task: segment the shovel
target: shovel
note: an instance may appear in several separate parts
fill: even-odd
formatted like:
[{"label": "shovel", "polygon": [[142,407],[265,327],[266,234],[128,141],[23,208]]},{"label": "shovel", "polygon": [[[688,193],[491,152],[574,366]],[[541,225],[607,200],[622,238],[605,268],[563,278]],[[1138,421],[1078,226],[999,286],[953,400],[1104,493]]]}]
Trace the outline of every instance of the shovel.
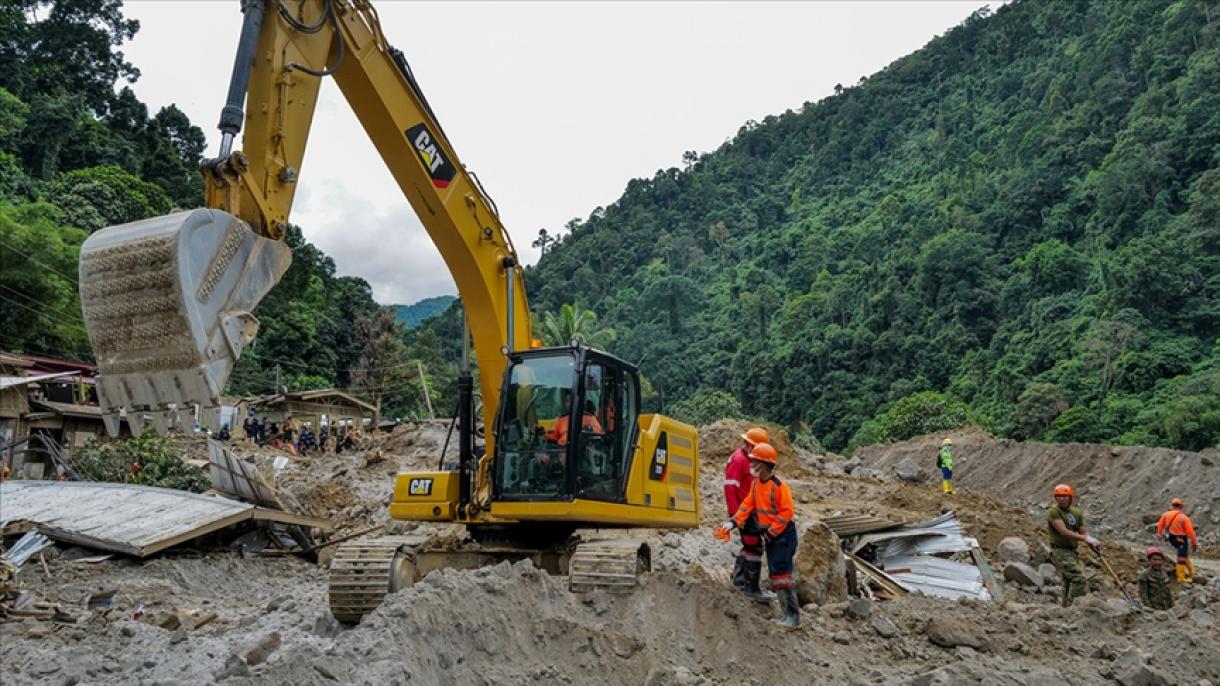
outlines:
[{"label": "shovel", "polygon": [[1126,589],[1122,581],[1101,552],[1099,548],[1095,551],[1102,565],[1114,580],[1127,601],[1134,610],[1142,612],[1143,608],[1140,602],[1133,598]]}]

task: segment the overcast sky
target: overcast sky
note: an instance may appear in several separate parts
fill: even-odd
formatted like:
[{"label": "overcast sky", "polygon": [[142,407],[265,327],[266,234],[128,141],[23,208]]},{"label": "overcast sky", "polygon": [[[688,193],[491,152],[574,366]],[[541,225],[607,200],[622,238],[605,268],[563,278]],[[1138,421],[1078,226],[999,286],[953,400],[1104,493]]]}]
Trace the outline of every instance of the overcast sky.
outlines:
[{"label": "overcast sky", "polygon": [[[683,151],[709,152],[733,136],[744,121],[776,114],[831,95],[836,84],[849,85],[919,48],[988,3],[971,0],[951,2],[570,2],[408,2],[380,0],[376,4],[386,36],[404,52],[463,163],[477,173],[493,197],[525,263],[535,263],[539,252],[530,246],[542,226],[555,233],[569,220],[616,201],[631,178],[652,176],[658,169],[680,166]],[[456,290],[443,262],[335,85],[328,79],[323,85],[291,216],[309,239],[335,260],[340,274],[367,278],[379,303],[407,303]],[[213,156],[219,136],[215,128],[226,91],[241,19],[239,1],[128,0],[124,12],[142,23],[138,35],[121,49],[143,74],[132,87],[153,111],[174,102],[206,133]]]}]

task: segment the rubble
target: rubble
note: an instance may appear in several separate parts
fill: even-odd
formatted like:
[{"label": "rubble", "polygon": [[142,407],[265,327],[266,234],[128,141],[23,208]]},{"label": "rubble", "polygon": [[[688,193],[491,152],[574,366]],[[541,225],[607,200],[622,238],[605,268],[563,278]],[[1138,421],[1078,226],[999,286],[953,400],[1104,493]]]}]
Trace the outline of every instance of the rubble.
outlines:
[{"label": "rubble", "polygon": [[1041,574],[1028,565],[1020,562],[1009,562],[1004,568],[1003,574],[1005,579],[1027,587],[1041,588],[1044,585],[1045,581]]},{"label": "rubble", "polygon": [[997,550],[997,557],[1001,563],[1017,562],[1027,564],[1030,562],[1030,552],[1028,544],[1022,539],[1017,537],[1007,537],[1000,541]]}]

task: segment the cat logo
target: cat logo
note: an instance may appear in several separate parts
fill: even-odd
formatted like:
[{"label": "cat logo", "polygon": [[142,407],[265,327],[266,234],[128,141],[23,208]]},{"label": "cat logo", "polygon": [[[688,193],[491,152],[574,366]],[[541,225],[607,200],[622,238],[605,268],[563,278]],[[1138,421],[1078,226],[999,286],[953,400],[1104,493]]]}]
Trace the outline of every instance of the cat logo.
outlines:
[{"label": "cat logo", "polygon": [[406,136],[436,187],[443,189],[448,187],[456,173],[456,169],[446,158],[435,139],[426,128],[422,122],[410,128],[405,131]]},{"label": "cat logo", "polygon": [[433,479],[429,478],[415,478],[410,481],[409,488],[409,496],[426,496],[431,495],[433,483]]},{"label": "cat logo", "polygon": [[656,481],[665,481],[668,470],[667,432],[661,432],[651,463],[649,471],[649,479]]}]

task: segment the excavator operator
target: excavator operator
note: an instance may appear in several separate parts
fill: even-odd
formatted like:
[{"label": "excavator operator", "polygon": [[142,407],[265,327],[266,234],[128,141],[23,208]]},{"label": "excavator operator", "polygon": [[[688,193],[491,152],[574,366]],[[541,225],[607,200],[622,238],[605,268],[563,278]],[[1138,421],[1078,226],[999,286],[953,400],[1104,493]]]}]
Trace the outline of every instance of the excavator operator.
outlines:
[{"label": "excavator operator", "polygon": [[[569,438],[569,418],[566,413],[556,418],[555,422],[548,434],[548,438],[560,446],[567,446]],[[582,430],[590,431],[597,434],[605,433],[601,424],[594,413],[585,408],[582,417]],[[562,401],[561,406],[565,408],[570,407],[571,399],[571,393],[570,389],[563,389],[562,394]]]}]

